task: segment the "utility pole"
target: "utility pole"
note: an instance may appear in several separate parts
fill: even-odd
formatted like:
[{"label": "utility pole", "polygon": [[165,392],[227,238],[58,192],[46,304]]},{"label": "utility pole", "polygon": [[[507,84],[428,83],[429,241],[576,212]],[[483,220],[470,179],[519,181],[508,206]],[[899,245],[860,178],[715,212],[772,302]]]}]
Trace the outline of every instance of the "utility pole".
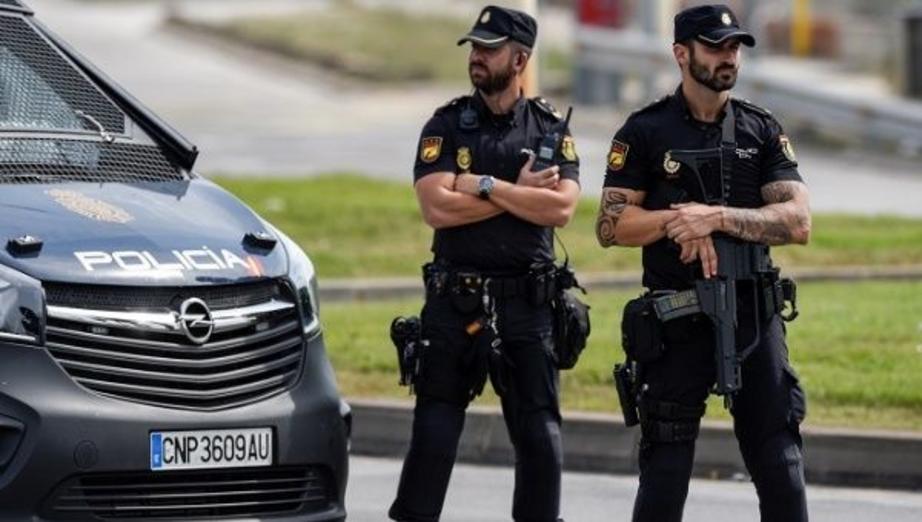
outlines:
[{"label": "utility pole", "polygon": [[[531,57],[524,73],[524,90],[526,96],[531,97],[538,95],[539,85],[538,69],[539,67],[539,55],[537,51],[537,42]],[[516,8],[533,16],[538,21],[538,0],[516,0],[515,2],[511,2]]]},{"label": "utility pole", "polygon": [[812,48],[812,25],[811,0],[793,0],[792,18],[791,25],[791,51],[794,56],[804,57],[810,55]]}]

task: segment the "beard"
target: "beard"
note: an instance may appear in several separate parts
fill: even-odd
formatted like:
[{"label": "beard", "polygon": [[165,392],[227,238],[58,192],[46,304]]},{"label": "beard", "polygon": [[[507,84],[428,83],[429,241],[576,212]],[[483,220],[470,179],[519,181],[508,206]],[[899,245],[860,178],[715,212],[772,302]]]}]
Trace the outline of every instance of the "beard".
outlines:
[{"label": "beard", "polygon": [[712,72],[704,65],[696,61],[693,46],[690,53],[689,71],[694,80],[700,84],[718,93],[732,89],[737,81],[738,71],[736,67],[731,65],[723,65],[719,66]]},{"label": "beard", "polygon": [[[486,66],[481,64],[471,64],[469,67],[469,75],[473,86],[479,90],[485,95],[491,95],[506,90],[509,86],[515,74],[511,61],[505,68],[495,72],[490,72]],[[475,66],[479,66],[479,70],[483,72],[481,76],[474,76],[474,70]]]}]

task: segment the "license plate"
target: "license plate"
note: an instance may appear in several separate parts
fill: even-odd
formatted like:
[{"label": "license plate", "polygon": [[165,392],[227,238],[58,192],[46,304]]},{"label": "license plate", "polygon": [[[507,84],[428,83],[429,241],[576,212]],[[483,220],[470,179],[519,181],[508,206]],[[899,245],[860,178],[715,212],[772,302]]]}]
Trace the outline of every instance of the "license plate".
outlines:
[{"label": "license plate", "polygon": [[201,469],[270,466],[273,461],[273,440],[271,428],[259,428],[255,429],[239,429],[165,432],[151,432],[150,437],[150,454],[151,470],[158,471],[185,469]]}]

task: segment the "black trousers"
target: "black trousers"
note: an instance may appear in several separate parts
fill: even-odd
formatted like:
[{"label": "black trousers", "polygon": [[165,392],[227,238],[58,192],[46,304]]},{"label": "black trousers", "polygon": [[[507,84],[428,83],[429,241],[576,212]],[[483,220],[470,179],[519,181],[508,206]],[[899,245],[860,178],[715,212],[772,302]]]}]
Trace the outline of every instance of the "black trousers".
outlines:
[{"label": "black trousers", "polygon": [[[799,522],[808,520],[803,467],[802,444],[799,427],[805,415],[805,395],[789,362],[783,323],[776,315],[772,320],[762,323],[760,344],[742,365],[742,389],[735,398],[731,412],[734,419],[734,429],[744,461],[757,490],[762,522]],[[643,368],[642,380],[648,387],[643,396],[653,401],[675,403],[685,406],[701,406],[706,399],[716,377],[713,348],[713,333],[707,320],[696,317],[676,320],[667,325],[665,335],[667,349],[663,357]],[[677,522],[681,520],[693,463],[695,440],[673,441],[654,440],[644,432],[640,450],[640,483],[633,514],[634,522]],[[647,419],[670,422],[661,416],[647,414]]]},{"label": "black trousers", "polygon": [[[558,374],[553,358],[551,309],[549,305],[535,306],[521,297],[497,300],[498,325],[504,354],[505,379],[499,389],[506,426],[515,451],[515,485],[512,516],[515,521],[554,522],[558,521],[562,459],[558,386]],[[450,297],[429,297],[422,312],[423,334],[431,343],[424,357],[421,382],[416,387],[417,395],[410,448],[405,460],[395,500],[388,515],[394,520],[409,522],[426,522],[439,520],[456,454],[468,403],[468,362],[472,341],[465,329],[481,312],[461,313],[452,305]]]}]

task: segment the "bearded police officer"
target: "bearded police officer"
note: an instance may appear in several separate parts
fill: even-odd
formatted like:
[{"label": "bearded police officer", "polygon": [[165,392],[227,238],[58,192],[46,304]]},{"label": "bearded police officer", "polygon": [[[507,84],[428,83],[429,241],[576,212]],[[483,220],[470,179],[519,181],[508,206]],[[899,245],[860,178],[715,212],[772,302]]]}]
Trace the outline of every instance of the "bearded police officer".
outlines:
[{"label": "bearded police officer", "polygon": [[[789,363],[781,314],[794,298],[793,281],[779,279],[768,255],[768,245],[807,244],[811,226],[807,189],[799,175],[792,145],[771,113],[752,103],[730,97],[740,66],[740,45],[755,46],[754,38],[739,27],[735,14],[722,5],[689,8],[676,15],[674,53],[683,78],[676,92],[631,115],[613,139],[596,230],[602,246],[643,246],[644,285],[651,292],[627,305],[622,325],[628,365],[616,367],[625,415],[626,423],[641,423],[640,482],[633,515],[634,521],[667,522],[681,520],[692,466],[695,441],[710,388],[726,395],[741,453],[759,496],[762,521],[807,521],[800,424],[805,414],[805,396]],[[718,285],[737,297],[714,307],[708,306],[707,291]],[[730,335],[730,357],[715,357],[715,348]],[[748,294],[733,274],[745,274],[754,290]],[[720,314],[735,309],[735,317]]]},{"label": "bearded police officer", "polygon": [[[435,521],[439,519],[469,401],[481,391],[486,370],[499,396],[516,458],[513,518],[518,521],[558,521],[561,471],[560,414],[558,400],[558,375],[552,343],[552,312],[549,301],[555,290],[553,228],[567,225],[579,200],[578,162],[573,141],[559,113],[542,98],[528,99],[523,94],[523,74],[537,37],[537,22],[525,12],[491,6],[483,9],[471,31],[457,43],[470,43],[469,76],[475,89],[473,95],[460,97],[439,108],[423,128],[414,169],[415,187],[424,220],[434,229],[433,262],[423,267],[427,292],[420,332],[425,344],[415,385],[416,401],[411,445],[405,461],[396,498],[388,514],[398,521]],[[534,169],[535,156],[522,149],[537,151],[549,135],[559,136],[553,162],[545,168]]]}]

